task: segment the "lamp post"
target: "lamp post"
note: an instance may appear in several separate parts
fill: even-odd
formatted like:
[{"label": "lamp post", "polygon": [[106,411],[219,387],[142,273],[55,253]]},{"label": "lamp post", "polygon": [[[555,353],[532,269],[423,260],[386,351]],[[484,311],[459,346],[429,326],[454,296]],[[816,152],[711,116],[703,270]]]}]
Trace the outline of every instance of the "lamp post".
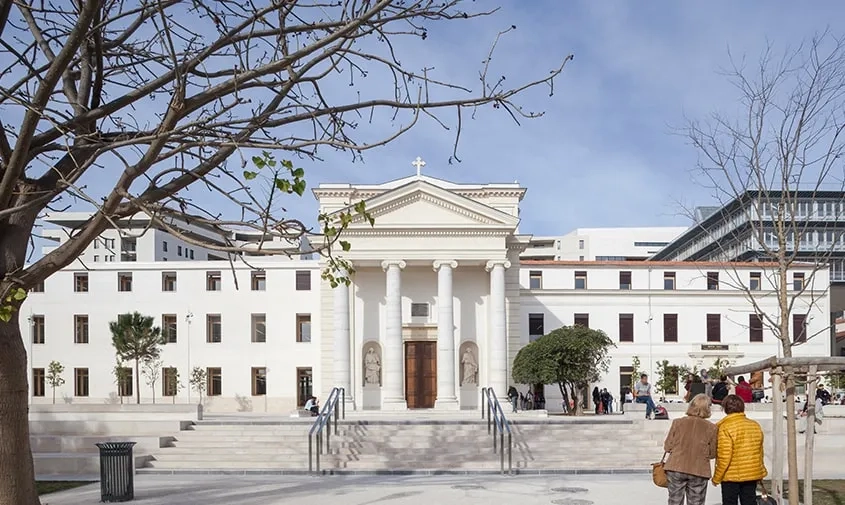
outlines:
[{"label": "lamp post", "polygon": [[[188,365],[187,370],[187,376],[189,380],[192,372],[191,351],[191,326],[193,317],[193,313],[189,310],[185,317],[186,322],[188,326],[187,333],[187,361]],[[189,382],[188,393],[188,403],[191,404],[191,385]]]}]

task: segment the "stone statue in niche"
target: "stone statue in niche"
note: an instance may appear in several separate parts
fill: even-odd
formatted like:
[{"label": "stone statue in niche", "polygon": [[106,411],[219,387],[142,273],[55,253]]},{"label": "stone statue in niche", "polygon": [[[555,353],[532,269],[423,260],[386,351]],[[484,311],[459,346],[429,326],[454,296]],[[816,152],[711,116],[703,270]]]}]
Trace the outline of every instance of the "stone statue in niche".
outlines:
[{"label": "stone statue in niche", "polygon": [[365,385],[372,385],[376,386],[380,385],[380,373],[381,367],[379,355],[374,347],[370,347],[367,352],[364,359],[365,375]]},{"label": "stone statue in niche", "polygon": [[462,372],[462,386],[467,385],[478,385],[478,362],[470,347],[467,347],[464,352],[461,358]]}]

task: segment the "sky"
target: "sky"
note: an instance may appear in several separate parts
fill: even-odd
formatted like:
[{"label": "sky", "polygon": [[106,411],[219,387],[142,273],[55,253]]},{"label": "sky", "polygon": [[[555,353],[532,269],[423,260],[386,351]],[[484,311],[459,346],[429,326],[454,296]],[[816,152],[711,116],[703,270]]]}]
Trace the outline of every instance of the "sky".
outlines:
[{"label": "sky", "polygon": [[[478,89],[478,71],[498,31],[517,26],[500,40],[491,65],[491,75],[504,75],[508,87],[546,75],[570,53],[575,55],[556,82],[553,97],[545,87],[529,91],[517,100],[527,111],[544,111],[543,117],[514,124],[505,111],[486,108],[473,120],[465,115],[458,151],[461,162],[450,163],[455,130],[447,131],[431,120],[422,119],[413,129],[386,146],[364,153],[364,161],[352,163],[348,153],[321,152],[323,161],[296,160],[305,171],[309,188],[325,182],[380,183],[416,173],[411,163],[418,155],[426,161],[423,174],[462,183],[517,182],[528,188],[522,207],[520,232],[538,235],[560,235],[579,227],[688,226],[687,207],[714,204],[714,198],[693,178],[697,153],[678,132],[687,118],[704,119],[713,111],[735,111],[739,95],[720,70],[730,64],[729,54],[756,62],[768,42],[781,51],[825,30],[831,21],[845,18],[845,3],[817,0],[809,10],[801,1],[740,2],[721,0],[706,2],[600,0],[486,0],[467,3],[471,9],[502,5],[496,14],[476,20],[432,24],[426,41],[403,41],[396,45],[404,66],[411,69],[431,68],[432,76]],[[318,206],[309,190],[302,199],[291,198],[283,204],[292,217],[312,222]],[[375,137],[388,134],[400,123],[380,119],[365,130]],[[454,127],[454,112],[448,111],[443,116]],[[341,96],[344,83],[338,81],[336,93]]]}]

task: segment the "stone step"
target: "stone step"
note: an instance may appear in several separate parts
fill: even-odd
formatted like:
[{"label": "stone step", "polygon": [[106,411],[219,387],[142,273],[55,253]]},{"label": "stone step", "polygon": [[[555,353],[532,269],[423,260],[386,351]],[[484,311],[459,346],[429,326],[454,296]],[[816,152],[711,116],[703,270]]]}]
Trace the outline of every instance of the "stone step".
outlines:
[{"label": "stone step", "polygon": [[128,437],[124,436],[89,436],[65,435],[35,435],[30,437],[31,448],[33,453],[98,453],[99,449],[95,444],[103,442],[123,442],[127,441],[136,442],[133,450],[137,453],[149,453],[164,447],[170,446],[175,437],[141,436]]},{"label": "stone step", "polygon": [[[74,453],[41,453],[39,454],[33,454],[35,473],[39,478],[54,475],[58,476],[89,475],[100,473],[99,458],[98,454]],[[134,455],[136,469],[146,465],[150,458],[148,455]]]}]

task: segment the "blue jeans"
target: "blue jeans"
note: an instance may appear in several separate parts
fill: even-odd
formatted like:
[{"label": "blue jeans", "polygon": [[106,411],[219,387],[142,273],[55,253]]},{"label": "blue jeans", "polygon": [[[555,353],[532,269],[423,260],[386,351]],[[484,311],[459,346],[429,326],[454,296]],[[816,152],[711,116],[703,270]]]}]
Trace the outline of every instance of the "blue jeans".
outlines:
[{"label": "blue jeans", "polygon": [[649,395],[644,397],[637,397],[636,400],[637,403],[646,403],[646,416],[649,418],[655,409],[655,406],[651,397]]}]

